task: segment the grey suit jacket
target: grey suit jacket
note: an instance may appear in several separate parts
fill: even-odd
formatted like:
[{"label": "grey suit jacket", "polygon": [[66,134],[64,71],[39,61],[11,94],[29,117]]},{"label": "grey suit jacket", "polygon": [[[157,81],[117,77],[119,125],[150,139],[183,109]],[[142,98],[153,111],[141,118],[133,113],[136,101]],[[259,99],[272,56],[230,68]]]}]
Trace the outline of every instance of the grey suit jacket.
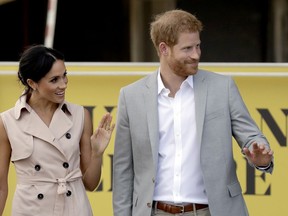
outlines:
[{"label": "grey suit jacket", "polygon": [[[244,103],[234,82],[230,77],[203,70],[199,70],[194,77],[195,107],[196,111],[197,140],[201,145],[201,165],[211,216],[247,216],[248,212],[243,197],[240,184],[236,175],[236,170],[232,148],[232,136],[236,140],[240,148],[249,147],[253,141],[270,145],[252,119]],[[113,164],[113,200],[114,216],[150,216],[151,214],[156,173],[157,168],[159,139],[158,134],[157,82],[157,71],[121,89],[119,98]]]}]

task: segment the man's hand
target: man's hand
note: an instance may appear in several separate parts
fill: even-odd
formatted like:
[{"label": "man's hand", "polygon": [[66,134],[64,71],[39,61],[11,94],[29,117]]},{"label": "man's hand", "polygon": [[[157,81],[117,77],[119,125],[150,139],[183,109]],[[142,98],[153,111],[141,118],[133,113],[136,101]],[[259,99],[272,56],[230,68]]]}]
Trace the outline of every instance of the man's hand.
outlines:
[{"label": "man's hand", "polygon": [[267,149],[264,144],[260,144],[254,143],[252,145],[252,149],[250,150],[247,148],[243,148],[243,152],[248,160],[255,166],[260,167],[267,166],[271,163],[273,156],[273,152],[271,149]]}]

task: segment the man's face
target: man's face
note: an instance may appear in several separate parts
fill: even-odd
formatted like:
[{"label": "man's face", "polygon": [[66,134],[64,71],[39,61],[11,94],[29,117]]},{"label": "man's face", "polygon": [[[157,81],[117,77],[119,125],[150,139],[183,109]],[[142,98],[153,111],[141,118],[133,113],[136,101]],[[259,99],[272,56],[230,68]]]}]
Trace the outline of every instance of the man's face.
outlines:
[{"label": "man's face", "polygon": [[200,58],[201,54],[200,43],[200,37],[199,32],[184,32],[186,33],[181,33],[179,34],[178,43],[169,49],[169,54],[167,57],[167,62],[170,68],[176,75],[185,77],[196,74],[198,70],[198,65]]}]

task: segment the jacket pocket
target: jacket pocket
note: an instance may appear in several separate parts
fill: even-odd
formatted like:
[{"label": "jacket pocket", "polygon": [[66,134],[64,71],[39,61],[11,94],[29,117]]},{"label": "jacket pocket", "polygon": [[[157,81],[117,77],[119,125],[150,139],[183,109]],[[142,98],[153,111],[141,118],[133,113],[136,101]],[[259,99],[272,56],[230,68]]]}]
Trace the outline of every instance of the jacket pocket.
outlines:
[{"label": "jacket pocket", "polygon": [[239,182],[237,181],[238,182],[233,182],[233,183],[227,186],[228,187],[229,195],[232,197],[234,197],[242,193],[242,190]]}]

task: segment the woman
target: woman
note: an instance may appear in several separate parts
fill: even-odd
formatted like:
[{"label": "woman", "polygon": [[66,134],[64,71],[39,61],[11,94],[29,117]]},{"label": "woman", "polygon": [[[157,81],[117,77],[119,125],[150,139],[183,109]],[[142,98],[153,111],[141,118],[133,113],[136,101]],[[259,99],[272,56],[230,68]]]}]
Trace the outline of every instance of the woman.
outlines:
[{"label": "woman", "polygon": [[111,115],[106,113],[102,118],[95,132],[92,131],[92,122],[88,111],[81,106],[65,102],[65,92],[68,81],[63,55],[56,50],[39,45],[31,47],[24,52],[20,60],[18,76],[25,89],[14,107],[2,113],[0,120],[0,215],[3,213],[8,192],[8,185],[7,180],[10,160],[14,163],[17,175],[17,183],[12,206],[12,216],[54,215],[65,216],[91,216],[92,212],[85,190],[93,191],[97,186],[100,180],[101,174],[102,156],[110,140],[114,128]]}]

